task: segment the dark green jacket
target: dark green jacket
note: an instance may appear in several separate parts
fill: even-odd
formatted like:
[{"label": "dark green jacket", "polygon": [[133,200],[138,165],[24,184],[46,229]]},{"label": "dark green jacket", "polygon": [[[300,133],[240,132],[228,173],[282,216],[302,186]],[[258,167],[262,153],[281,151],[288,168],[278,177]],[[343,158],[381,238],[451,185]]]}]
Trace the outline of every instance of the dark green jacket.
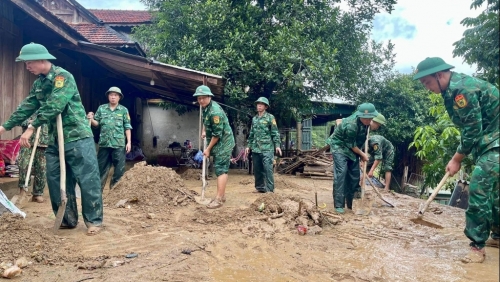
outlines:
[{"label": "dark green jacket", "polygon": [[380,135],[371,135],[369,139],[369,143],[368,152],[375,160],[383,160],[389,153],[394,151],[394,148],[391,142],[384,137]]},{"label": "dark green jacket", "polygon": [[215,156],[220,155],[231,154],[232,151],[235,145],[235,142],[232,130],[229,124],[228,119],[225,113],[219,104],[212,100],[207,107],[203,109],[203,124],[204,124],[207,141],[208,145],[213,137],[219,137],[219,140],[211,150],[211,154]]},{"label": "dark green jacket", "polygon": [[460,143],[457,149],[457,153],[467,155],[472,153],[474,159],[480,156],[489,149],[499,147],[499,93],[498,88],[487,82],[464,74],[452,72],[450,80],[449,86],[442,94],[446,109],[453,123],[460,128],[461,138]]},{"label": "dark green jacket", "polygon": [[275,148],[280,148],[281,143],[280,136],[274,116],[268,112],[264,112],[264,114],[260,117],[257,115],[253,117],[252,121],[252,125],[249,136],[248,141],[248,147],[255,153],[270,152],[274,152]]},{"label": "dark green jacket", "polygon": [[68,143],[89,137],[93,137],[86,115],[76,83],[72,74],[62,68],[52,65],[51,70],[46,76],[42,74],[36,79],[30,92],[27,98],[25,98],[8,120],[3,125],[6,130],[11,130],[14,126],[19,126],[33,114],[38,111],[36,116],[31,125],[36,128],[44,124],[48,124],[49,138],[49,144],[55,144],[57,139],[56,118],[58,114],[62,115],[64,143]]},{"label": "dark green jacket", "polygon": [[99,147],[116,148],[123,148],[126,144],[126,140],[125,131],[133,129],[130,123],[130,118],[129,113],[127,108],[119,104],[118,104],[114,110],[111,110],[109,103],[100,106],[96,112],[94,119],[99,123],[100,131]]},{"label": "dark green jacket", "polygon": [[358,117],[354,114],[350,116],[342,119],[342,123],[337,126],[334,132],[326,141],[327,144],[329,144],[332,152],[341,153],[347,156],[351,160],[355,161],[358,155],[352,151],[352,148],[357,147],[361,150],[364,148],[364,144],[366,140],[366,136],[367,126],[363,125]]}]

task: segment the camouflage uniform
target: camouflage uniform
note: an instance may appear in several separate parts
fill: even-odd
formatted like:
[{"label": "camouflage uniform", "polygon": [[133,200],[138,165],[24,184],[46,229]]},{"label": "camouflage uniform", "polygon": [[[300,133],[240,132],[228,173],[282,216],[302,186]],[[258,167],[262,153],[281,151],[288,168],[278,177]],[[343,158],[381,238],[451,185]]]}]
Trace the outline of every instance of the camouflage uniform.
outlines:
[{"label": "camouflage uniform", "polygon": [[492,230],[499,235],[500,218],[498,197],[499,183],[499,90],[490,83],[462,74],[452,72],[449,87],[442,94],[446,109],[453,123],[459,127],[461,132],[461,139],[456,153],[467,155],[471,152],[476,164],[472,174],[469,189],[469,204],[466,214],[466,220],[465,235],[472,241],[470,245],[482,249]]},{"label": "camouflage uniform", "polygon": [[[32,165],[32,169],[31,171],[34,176],[34,184],[32,194],[34,196],[42,196],[43,194],[46,182],[46,167],[45,152],[48,142],[48,129],[47,125],[41,125],[37,148],[29,147],[31,148],[21,148],[18,161],[19,169],[19,178],[18,187],[24,189],[27,193],[28,188],[31,184],[31,177],[29,177],[28,186],[25,187],[25,182],[27,174],[29,163],[33,149],[35,149],[35,154]],[[28,128],[30,118],[23,122],[21,125],[23,132]],[[33,134],[30,139],[30,144],[34,145],[35,138],[36,134]]]},{"label": "camouflage uniform", "polygon": [[100,130],[99,149],[97,157],[98,161],[101,181],[101,188],[103,191],[111,165],[112,163],[114,167],[114,171],[110,186],[111,188],[118,182],[125,172],[125,159],[126,153],[125,149],[126,141],[125,131],[133,129],[130,123],[130,117],[127,108],[119,104],[117,106],[113,111],[108,104],[104,104],[99,107],[93,119],[99,123]]},{"label": "camouflage uniform", "polygon": [[78,222],[78,212],[76,202],[75,188],[77,181],[81,188],[82,210],[83,219],[87,227],[101,225],[103,220],[102,195],[100,188],[100,182],[92,131],[89,125],[73,75],[62,68],[52,65],[48,75],[41,74],[35,81],[28,97],[24,99],[17,109],[3,126],[7,131],[19,125],[37,111],[36,116],[31,125],[35,128],[48,123],[49,142],[45,153],[47,170],[47,180],[53,212],[56,214],[61,200],[60,193],[60,166],[57,140],[56,117],[61,113],[65,148],[65,159],[67,168],[66,185],[68,202],[63,220],[63,224],[70,227],[76,226]]},{"label": "camouflage uniform", "polygon": [[359,158],[357,154],[352,151],[353,147],[363,148],[363,145],[366,140],[367,126],[363,125],[355,113],[354,114],[350,116],[342,119],[342,123],[337,126],[334,132],[325,142],[330,145],[332,153],[334,164],[333,170],[334,174],[333,193],[335,208],[343,208],[347,202],[347,208],[352,209],[352,203],[355,191],[360,190],[360,179]]},{"label": "camouflage uniform", "polygon": [[231,155],[235,142],[232,130],[229,124],[228,119],[225,113],[218,103],[212,100],[203,110],[203,123],[205,128],[205,132],[207,140],[207,144],[210,144],[212,137],[218,137],[220,138],[210,151],[214,159],[215,173],[217,177],[223,174],[227,174],[229,169]]},{"label": "camouflage uniform", "polygon": [[370,154],[370,158],[368,163],[367,170],[368,171],[370,170],[376,159],[382,162],[380,167],[382,173],[384,172],[393,171],[394,153],[394,147],[391,142],[384,137],[380,135],[373,135],[369,137],[369,142],[368,153]]},{"label": "camouflage uniform", "polygon": [[255,188],[260,192],[274,192],[274,186],[273,163],[275,148],[280,148],[281,140],[274,116],[268,112],[264,112],[262,116],[257,115],[253,117],[252,124],[248,140],[248,146],[252,151],[252,156],[255,179]]}]

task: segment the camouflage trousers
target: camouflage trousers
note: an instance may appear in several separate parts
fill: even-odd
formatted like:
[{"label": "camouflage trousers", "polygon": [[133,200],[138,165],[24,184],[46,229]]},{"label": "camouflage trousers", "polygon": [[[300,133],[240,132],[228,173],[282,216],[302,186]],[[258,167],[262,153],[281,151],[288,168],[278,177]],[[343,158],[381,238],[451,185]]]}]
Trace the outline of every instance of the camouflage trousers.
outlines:
[{"label": "camouflage trousers", "polygon": [[[34,184],[32,194],[34,196],[42,196],[43,194],[46,183],[46,166],[45,151],[45,147],[37,147],[32,165],[31,174],[34,175]],[[28,193],[28,188],[31,184],[31,176],[29,179],[28,186],[25,187],[25,183],[29,164],[33,148],[21,148],[19,155],[19,178],[18,187],[23,189]]]},{"label": "camouflage trousers", "polygon": [[255,182],[255,187],[257,191],[262,192],[274,192],[274,179],[273,166],[274,154],[271,150],[270,152],[252,153],[253,167]]},{"label": "camouflage trousers", "polygon": [[217,177],[224,174],[227,174],[229,170],[231,156],[231,152],[227,152],[220,152],[216,155],[213,156],[214,162],[215,173]]},{"label": "camouflage trousers", "polygon": [[[81,191],[82,216],[87,227],[94,226],[102,226],[103,217],[102,192],[100,186],[100,181],[95,148],[94,139],[90,137],[67,143],[64,145],[66,169],[66,185],[67,205],[62,224],[69,227],[75,227],[78,223],[78,213],[75,189],[77,182]],[[56,216],[61,200],[60,185],[60,162],[58,149],[58,145],[49,145],[45,152],[47,168],[47,180],[52,208]]]},{"label": "camouflage trousers", "polygon": [[345,155],[341,153],[333,152],[333,173],[334,175],[333,188],[334,208],[344,208],[346,205],[348,209],[352,209],[352,205],[355,192],[361,189],[359,182],[360,182],[360,177],[359,158],[353,161]]},{"label": "camouflage trousers", "polygon": [[499,156],[500,148],[493,148],[482,155],[477,159],[475,168],[472,173],[469,188],[469,204],[466,213],[466,226],[464,232],[467,237],[472,241],[471,245],[482,249],[491,232],[499,234],[500,228],[499,185]]},{"label": "camouflage trousers", "polygon": [[100,147],[97,156],[99,167],[101,183],[101,190],[105,190],[104,189],[108,176],[111,165],[115,166],[114,167],[114,172],[110,184],[110,190],[119,181],[124,174],[125,170],[125,161],[126,155],[125,148],[118,148]]}]

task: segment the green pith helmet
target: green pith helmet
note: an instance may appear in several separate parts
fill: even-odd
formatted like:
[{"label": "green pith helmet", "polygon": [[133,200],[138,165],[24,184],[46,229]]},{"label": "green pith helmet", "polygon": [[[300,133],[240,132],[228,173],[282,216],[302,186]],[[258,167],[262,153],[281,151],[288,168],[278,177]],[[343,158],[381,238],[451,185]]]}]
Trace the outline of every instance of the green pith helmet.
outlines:
[{"label": "green pith helmet", "polygon": [[260,97],[254,102],[257,103],[262,103],[268,106],[269,108],[270,106],[268,99],[264,97]]},{"label": "green pith helmet", "polygon": [[211,91],[209,87],[204,85],[198,86],[193,96],[195,97],[198,96],[214,96]]},{"label": "green pith helmet", "polygon": [[414,81],[421,78],[441,71],[448,70],[454,68],[454,66],[447,64],[442,58],[436,57],[428,57],[417,65],[416,73],[413,77]]},{"label": "green pith helmet", "polygon": [[108,95],[110,92],[114,92],[120,95],[120,99],[123,99],[124,97],[124,96],[121,91],[120,88],[116,87],[110,87],[108,91],[105,94],[106,97],[108,97]]},{"label": "green pith helmet", "polygon": [[49,53],[47,49],[43,45],[34,43],[29,43],[31,44],[27,44],[22,47],[19,55],[15,60],[16,62],[20,62],[38,60],[52,60],[56,59],[54,56]]},{"label": "green pith helmet", "polygon": [[382,126],[385,126],[386,122],[386,118],[381,114],[377,115],[374,119],[373,117],[373,121],[377,122],[378,123]]},{"label": "green pith helmet", "polygon": [[379,114],[376,110],[374,105],[371,103],[363,103],[358,106],[356,114],[358,117],[365,118],[374,118]]}]

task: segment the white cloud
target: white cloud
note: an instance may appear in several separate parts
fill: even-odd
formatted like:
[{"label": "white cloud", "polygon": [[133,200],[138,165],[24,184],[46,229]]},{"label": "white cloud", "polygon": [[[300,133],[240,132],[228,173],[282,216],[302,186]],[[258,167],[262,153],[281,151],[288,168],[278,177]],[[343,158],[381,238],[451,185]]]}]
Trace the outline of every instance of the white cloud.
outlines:
[{"label": "white cloud", "polygon": [[[461,39],[466,28],[461,25],[460,21],[466,17],[476,17],[482,10],[470,10],[471,0],[442,0],[438,1],[428,0],[400,0],[391,14],[384,13],[380,16],[395,20],[393,21],[398,23],[398,18],[404,19],[407,24],[415,26],[416,30],[412,38],[397,37],[390,40],[395,44],[396,60],[396,69],[402,72],[407,73],[411,72],[411,68],[427,57],[441,57],[448,63],[455,66],[455,71],[470,74],[474,72],[476,66],[470,66],[463,62],[463,58],[459,57],[454,58],[452,53],[454,48],[453,43]],[[373,38],[377,38],[377,34],[373,34]]]}]

